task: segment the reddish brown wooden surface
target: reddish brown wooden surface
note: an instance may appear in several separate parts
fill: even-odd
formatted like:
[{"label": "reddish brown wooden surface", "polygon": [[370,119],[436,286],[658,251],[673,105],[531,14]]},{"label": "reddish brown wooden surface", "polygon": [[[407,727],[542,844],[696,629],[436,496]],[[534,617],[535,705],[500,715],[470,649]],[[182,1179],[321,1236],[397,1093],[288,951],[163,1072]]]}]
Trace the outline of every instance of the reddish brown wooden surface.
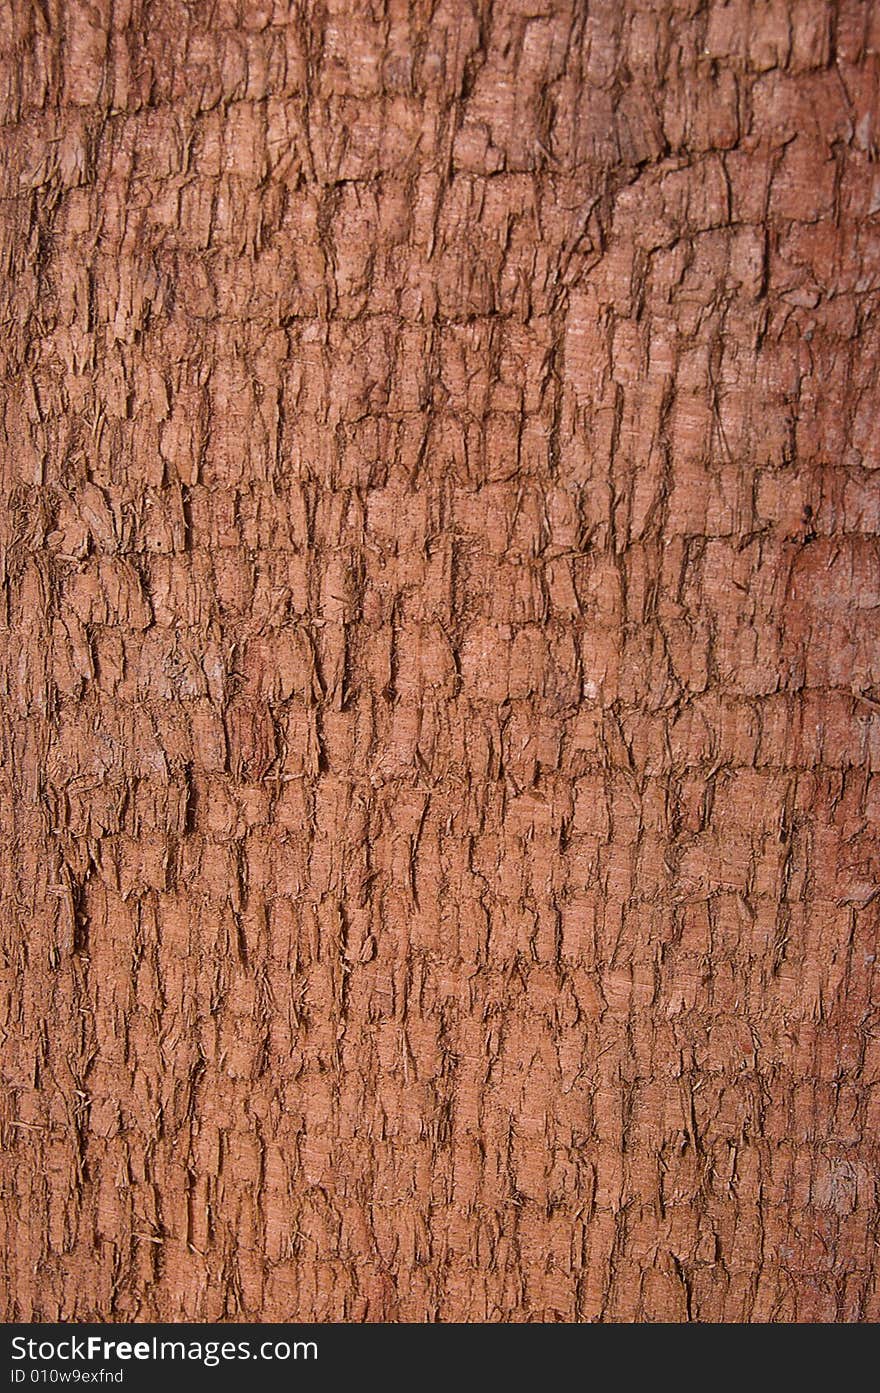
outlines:
[{"label": "reddish brown wooden surface", "polygon": [[849,1321],[877,1318],[878,1033],[876,940],[880,793],[878,283],[878,5],[848,0],[564,4],[561,0],[338,3],[15,0],[0,10],[2,642],[2,1280],[6,1318]]}]

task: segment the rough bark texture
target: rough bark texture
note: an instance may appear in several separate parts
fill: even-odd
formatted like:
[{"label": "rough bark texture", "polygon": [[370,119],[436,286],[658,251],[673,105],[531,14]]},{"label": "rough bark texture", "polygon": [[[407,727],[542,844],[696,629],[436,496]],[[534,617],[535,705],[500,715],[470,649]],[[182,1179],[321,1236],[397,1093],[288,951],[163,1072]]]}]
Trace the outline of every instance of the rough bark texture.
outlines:
[{"label": "rough bark texture", "polygon": [[20,0],[2,6],[2,745],[3,1310],[8,1318],[859,1321],[880,1315],[876,1206],[880,1054],[876,945],[880,763],[877,123],[880,5],[856,1],[373,1],[289,6],[285,0]]}]

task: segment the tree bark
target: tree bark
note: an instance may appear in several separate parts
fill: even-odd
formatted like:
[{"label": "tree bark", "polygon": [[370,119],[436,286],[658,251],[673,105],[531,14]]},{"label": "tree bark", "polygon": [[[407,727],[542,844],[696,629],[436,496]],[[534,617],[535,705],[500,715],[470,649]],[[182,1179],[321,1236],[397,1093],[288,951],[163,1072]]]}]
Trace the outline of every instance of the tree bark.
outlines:
[{"label": "tree bark", "polygon": [[2,1279],[6,1320],[859,1321],[877,1319],[878,1015],[877,928],[880,714],[878,5],[859,0],[441,1],[16,0],[2,9],[2,598]]}]

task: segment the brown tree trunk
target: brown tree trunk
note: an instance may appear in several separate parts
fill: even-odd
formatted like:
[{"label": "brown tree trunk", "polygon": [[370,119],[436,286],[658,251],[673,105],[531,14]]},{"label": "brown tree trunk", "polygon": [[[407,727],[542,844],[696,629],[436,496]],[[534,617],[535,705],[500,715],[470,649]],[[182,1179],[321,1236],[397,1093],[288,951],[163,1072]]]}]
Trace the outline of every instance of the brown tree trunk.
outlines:
[{"label": "brown tree trunk", "polygon": [[159,1319],[855,1321],[877,1318],[877,919],[880,716],[878,77],[880,7],[867,0],[601,0],[363,0],[289,6],[285,0],[16,0],[2,9],[2,666],[3,1276],[6,1319]]}]

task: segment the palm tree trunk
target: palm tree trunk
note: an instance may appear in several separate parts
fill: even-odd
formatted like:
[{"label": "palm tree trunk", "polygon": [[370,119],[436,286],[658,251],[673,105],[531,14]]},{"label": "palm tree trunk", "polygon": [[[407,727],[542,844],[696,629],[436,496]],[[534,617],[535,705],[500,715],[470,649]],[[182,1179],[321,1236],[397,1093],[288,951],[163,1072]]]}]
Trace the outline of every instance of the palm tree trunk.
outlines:
[{"label": "palm tree trunk", "polygon": [[279,0],[12,0],[2,21],[2,693],[3,1309],[7,1320],[876,1321],[878,773],[880,765],[877,128],[880,9],[865,0],[688,0],[303,3]]}]

